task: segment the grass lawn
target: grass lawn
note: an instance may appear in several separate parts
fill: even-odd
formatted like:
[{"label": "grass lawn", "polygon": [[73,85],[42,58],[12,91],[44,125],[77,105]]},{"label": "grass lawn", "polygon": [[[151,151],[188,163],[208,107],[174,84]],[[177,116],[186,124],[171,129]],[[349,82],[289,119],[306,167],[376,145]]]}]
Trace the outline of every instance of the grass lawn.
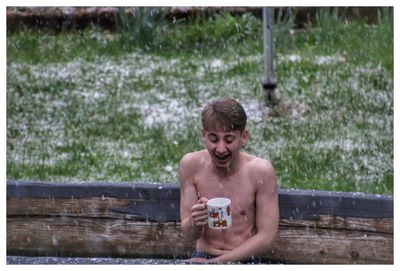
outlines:
[{"label": "grass lawn", "polygon": [[277,94],[282,102],[274,108],[267,107],[264,102],[265,93],[261,86],[263,75],[262,22],[249,14],[239,17],[223,14],[212,20],[195,20],[160,23],[154,36],[146,45],[136,43],[120,33],[114,33],[95,28],[54,34],[39,30],[24,30],[7,35],[7,179],[80,182],[101,181],[167,183],[177,183],[178,162],[185,153],[201,149],[199,115],[204,104],[211,99],[221,96],[230,96],[240,100],[248,114],[251,138],[245,148],[246,152],[271,160],[275,167],[281,188],[289,188],[393,194],[393,14],[389,12],[382,14],[379,24],[367,25],[361,21],[346,22],[328,13],[320,17],[312,27],[296,30],[290,28],[290,21],[278,21],[275,30],[276,71],[278,80]]}]

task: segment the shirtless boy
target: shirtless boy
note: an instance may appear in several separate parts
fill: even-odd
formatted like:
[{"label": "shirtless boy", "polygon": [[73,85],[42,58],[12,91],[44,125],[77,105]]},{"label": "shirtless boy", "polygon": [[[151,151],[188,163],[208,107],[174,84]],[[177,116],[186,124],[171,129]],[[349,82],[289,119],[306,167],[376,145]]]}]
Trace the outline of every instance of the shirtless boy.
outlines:
[{"label": "shirtless boy", "polygon": [[[180,162],[180,169],[179,173],[181,197],[181,228],[184,238],[188,240],[197,240],[195,249],[189,262],[216,263],[238,262],[247,261],[264,253],[270,248],[277,234],[278,228],[279,214],[276,176],[272,164],[268,161],[242,152],[240,147],[244,146],[249,137],[249,133],[246,127],[247,116],[241,104],[230,98],[220,98],[206,105],[202,112],[202,126],[201,137],[206,150],[189,153],[184,156]],[[231,199],[232,223],[231,228],[220,230],[210,229],[207,224],[207,200],[216,197],[225,197]]]}]

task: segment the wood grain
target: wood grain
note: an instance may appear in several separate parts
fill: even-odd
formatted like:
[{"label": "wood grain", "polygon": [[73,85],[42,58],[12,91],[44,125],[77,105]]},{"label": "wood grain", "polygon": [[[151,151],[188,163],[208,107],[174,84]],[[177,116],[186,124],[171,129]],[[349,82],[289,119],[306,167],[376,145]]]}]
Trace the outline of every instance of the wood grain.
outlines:
[{"label": "wood grain", "polygon": [[[187,258],[194,249],[194,243],[183,241],[180,230],[180,223],[174,222],[162,223],[138,221],[123,219],[87,218],[80,217],[32,218],[7,218],[7,252],[11,255],[47,255],[70,256],[102,256],[135,257],[168,257]],[[266,258],[279,260],[289,263],[347,264],[351,263],[364,264],[393,264],[393,234],[345,230],[332,230],[308,227],[280,225],[278,236],[271,251],[264,254]]]},{"label": "wood grain", "polygon": [[[116,184],[74,184],[30,183],[7,182],[7,255],[14,255],[112,257],[165,257],[188,258],[194,248],[194,243],[183,240],[180,229],[179,206],[179,187],[172,185],[163,186]],[[391,197],[358,193],[294,190],[279,190],[280,219],[278,236],[271,250],[264,253],[265,258],[288,263],[323,264],[393,264],[393,201]]]}]

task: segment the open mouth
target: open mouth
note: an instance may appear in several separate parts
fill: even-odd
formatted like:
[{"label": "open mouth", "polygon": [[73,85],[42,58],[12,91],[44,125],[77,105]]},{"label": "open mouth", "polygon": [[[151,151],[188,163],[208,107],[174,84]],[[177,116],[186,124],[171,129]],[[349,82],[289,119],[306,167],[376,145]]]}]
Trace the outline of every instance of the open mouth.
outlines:
[{"label": "open mouth", "polygon": [[220,161],[224,161],[228,159],[230,156],[229,152],[228,154],[222,155],[220,155],[214,154],[215,158]]}]

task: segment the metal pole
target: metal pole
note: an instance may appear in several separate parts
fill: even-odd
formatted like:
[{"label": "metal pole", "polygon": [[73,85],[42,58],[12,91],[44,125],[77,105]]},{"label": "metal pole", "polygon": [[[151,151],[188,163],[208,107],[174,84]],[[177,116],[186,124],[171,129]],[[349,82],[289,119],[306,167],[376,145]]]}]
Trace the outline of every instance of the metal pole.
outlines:
[{"label": "metal pole", "polygon": [[274,71],[273,52],[273,44],[272,29],[274,16],[274,12],[273,8],[269,7],[263,7],[263,29],[264,51],[264,63],[265,77],[262,84],[264,89],[266,90],[266,102],[274,106],[277,102],[275,91],[276,85],[276,79]]}]

